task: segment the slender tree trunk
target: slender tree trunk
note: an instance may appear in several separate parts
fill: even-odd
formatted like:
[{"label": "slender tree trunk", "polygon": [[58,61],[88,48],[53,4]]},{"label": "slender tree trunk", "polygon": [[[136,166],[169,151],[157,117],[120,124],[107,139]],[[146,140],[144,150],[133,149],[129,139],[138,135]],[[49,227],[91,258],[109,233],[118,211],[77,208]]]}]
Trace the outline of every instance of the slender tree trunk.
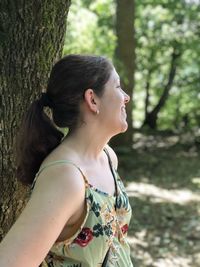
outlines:
[{"label": "slender tree trunk", "polygon": [[13,144],[16,133],[23,115],[31,101],[46,87],[48,75],[53,63],[61,57],[66,29],[66,22],[70,0],[47,1],[31,0],[27,1],[21,0],[10,1],[4,0],[0,4],[0,36],[1,40],[0,47],[0,65],[1,115],[0,119],[1,133],[1,146],[0,150],[1,162],[0,185],[0,239],[3,237],[15,220],[24,205],[27,190],[16,181],[15,174],[15,164]]},{"label": "slender tree trunk", "polygon": [[118,72],[120,73],[122,87],[124,87],[124,90],[129,94],[130,98],[130,102],[127,106],[127,115],[128,115],[127,119],[129,126],[127,132],[114,137],[111,143],[115,147],[119,146],[132,147],[133,129],[132,113],[133,105],[132,101],[134,82],[134,71],[135,53],[134,30],[134,0],[116,0],[116,27],[117,39],[116,56],[116,60],[115,64]]},{"label": "slender tree trunk", "polygon": [[148,126],[152,129],[156,129],[157,127],[157,123],[158,115],[160,111],[164,106],[168,98],[170,90],[171,90],[175,76],[177,67],[177,61],[181,55],[181,53],[176,49],[174,49],[171,56],[171,64],[169,73],[168,80],[165,86],[162,94],[157,104],[150,113],[147,112],[143,125],[144,126]]},{"label": "slender tree trunk", "polygon": [[150,104],[150,95],[151,81],[152,75],[157,66],[153,65],[152,63],[156,55],[156,51],[155,49],[151,49],[148,62],[149,62],[149,65],[146,79],[145,92],[145,105],[144,109],[145,113],[145,118],[147,117]]},{"label": "slender tree trunk", "polygon": [[150,94],[150,90],[151,76],[152,72],[150,68],[148,71],[146,83],[145,90],[146,93],[145,98],[145,109],[144,107],[145,111],[145,118],[146,118],[148,114],[148,110],[150,101],[149,102]]}]

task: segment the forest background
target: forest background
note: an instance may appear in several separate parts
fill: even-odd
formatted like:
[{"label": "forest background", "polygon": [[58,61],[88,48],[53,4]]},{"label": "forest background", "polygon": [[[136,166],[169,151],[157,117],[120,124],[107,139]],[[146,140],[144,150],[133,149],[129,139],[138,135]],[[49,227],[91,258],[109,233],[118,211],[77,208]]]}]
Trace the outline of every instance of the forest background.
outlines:
[{"label": "forest background", "polygon": [[[54,51],[54,59],[66,54],[75,53],[105,55],[113,61],[121,77],[123,87],[131,96],[132,100],[127,110],[128,114],[129,129],[127,133],[116,138],[111,142],[119,157],[119,172],[125,181],[133,211],[129,232],[129,240],[131,248],[131,256],[136,267],[198,267],[200,260],[200,171],[199,167],[200,151],[200,47],[199,43],[200,31],[200,0],[146,0],[142,1],[122,0],[72,0],[67,19],[67,30],[59,46],[55,37],[51,43],[58,44],[52,49],[50,45],[41,44],[43,54],[48,56],[50,52]],[[9,184],[5,178],[6,169],[11,169],[9,176],[14,167],[11,159],[14,131],[8,134],[5,128],[17,129],[22,112],[10,120],[8,118],[13,110],[7,89],[7,97],[2,96],[2,108],[5,100],[11,111],[2,112],[2,130],[4,138],[2,142],[1,158],[2,162],[1,195],[1,237],[7,231],[17,215],[4,192],[14,192],[19,183]],[[28,79],[15,70],[10,72],[26,80],[24,88],[28,93],[23,94],[25,102],[21,110],[28,105],[30,99],[35,98],[44,87],[49,70],[41,59],[39,52],[30,45],[29,51],[38,56],[38,60],[42,73],[38,74],[37,78],[42,80],[37,89],[29,86]],[[21,193],[16,196],[16,203],[23,203]],[[16,53],[11,60],[23,60]],[[55,28],[55,36],[60,36],[60,28]],[[29,61],[23,61],[23,69],[30,65]],[[57,13],[61,12],[62,7],[61,2],[57,6]],[[1,41],[6,36],[1,28],[0,33]],[[1,71],[1,86],[5,82]],[[63,33],[66,25],[62,24]],[[63,13],[62,20],[67,15]],[[4,121],[9,121],[8,127]],[[16,99],[18,95],[14,90]]]},{"label": "forest background", "polygon": [[[200,47],[199,43],[200,31],[199,13],[200,5],[199,1],[148,1],[135,1],[135,13],[132,21],[135,31],[133,43],[126,43],[118,44],[120,34],[116,24],[116,1],[111,0],[91,1],[84,1],[76,0],[71,7],[68,18],[68,27],[64,49],[64,54],[73,53],[84,53],[106,55],[116,63],[118,59],[117,49],[121,44],[121,51],[129,50],[129,60],[134,50],[135,58],[133,70],[135,74],[135,85],[133,91],[132,115],[133,123],[133,150],[130,151],[130,140],[121,140],[116,144],[116,148],[119,152],[121,162],[119,171],[126,180],[133,208],[133,215],[130,233],[130,241],[132,245],[132,256],[136,266],[198,266],[200,259],[200,218],[199,197],[200,181],[199,159],[200,137]],[[120,6],[126,10],[117,10],[122,13],[120,18],[125,24],[129,12],[130,6]],[[126,30],[130,25],[124,25],[125,34],[129,35]],[[125,79],[124,74],[120,68],[122,81]]]}]

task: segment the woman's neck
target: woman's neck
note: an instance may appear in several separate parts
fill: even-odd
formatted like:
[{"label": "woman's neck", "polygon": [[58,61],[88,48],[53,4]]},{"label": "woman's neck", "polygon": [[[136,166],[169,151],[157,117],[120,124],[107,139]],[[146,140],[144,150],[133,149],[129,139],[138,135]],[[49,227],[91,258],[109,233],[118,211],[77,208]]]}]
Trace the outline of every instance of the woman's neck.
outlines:
[{"label": "woman's neck", "polygon": [[82,157],[82,158],[90,160],[97,160],[100,156],[104,147],[108,143],[109,139],[107,136],[103,135],[101,131],[92,131],[92,129],[89,130],[85,127],[81,128],[80,128],[72,133],[71,133],[64,138],[61,145],[62,145],[67,148],[74,151]]}]

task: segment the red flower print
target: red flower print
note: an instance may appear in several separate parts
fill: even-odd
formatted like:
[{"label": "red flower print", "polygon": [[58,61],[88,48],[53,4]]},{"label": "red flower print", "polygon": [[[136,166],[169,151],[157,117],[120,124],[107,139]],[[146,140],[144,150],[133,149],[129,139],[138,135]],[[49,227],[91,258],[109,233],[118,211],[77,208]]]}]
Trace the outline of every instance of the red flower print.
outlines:
[{"label": "red flower print", "polygon": [[128,224],[125,224],[125,225],[121,227],[121,230],[123,234],[126,234],[128,230]]},{"label": "red flower print", "polygon": [[74,241],[74,243],[75,243],[81,246],[82,247],[83,247],[87,246],[89,242],[93,239],[93,233],[90,228],[83,228],[82,230]]}]

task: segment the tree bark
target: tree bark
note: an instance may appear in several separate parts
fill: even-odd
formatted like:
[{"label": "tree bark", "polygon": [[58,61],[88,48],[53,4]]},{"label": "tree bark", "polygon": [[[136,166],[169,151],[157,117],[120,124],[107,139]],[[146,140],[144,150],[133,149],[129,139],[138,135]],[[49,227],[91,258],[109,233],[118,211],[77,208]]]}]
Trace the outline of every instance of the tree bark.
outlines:
[{"label": "tree bark", "polygon": [[115,147],[122,146],[130,148],[132,145],[133,131],[132,108],[133,110],[132,96],[133,98],[134,76],[135,49],[134,32],[134,0],[116,0],[116,23],[117,45],[116,50],[115,55],[116,53],[116,60],[115,64],[118,72],[120,74],[122,87],[128,93],[130,97],[130,101],[127,107],[127,119],[129,127],[126,133],[121,134],[113,138],[111,144]]},{"label": "tree bark", "polygon": [[3,237],[15,220],[25,203],[27,189],[17,182],[14,174],[15,168],[14,149],[13,147],[15,135],[17,131],[23,115],[30,103],[45,87],[47,83],[47,79],[53,63],[61,57],[66,29],[66,20],[70,4],[70,0],[47,1],[31,0],[27,1],[21,0],[12,1],[4,0],[0,4],[0,36],[1,40],[0,45],[0,65],[1,115],[0,119],[1,133],[1,145],[0,152],[1,162],[0,185],[0,239]]},{"label": "tree bark", "polygon": [[177,61],[178,59],[181,55],[180,51],[177,49],[175,47],[171,55],[171,64],[169,73],[168,80],[165,86],[162,94],[157,104],[153,109],[151,112],[147,112],[146,115],[143,125],[143,126],[147,126],[146,125],[152,129],[156,129],[157,127],[157,123],[158,115],[160,111],[164,106],[168,98],[170,90],[171,90],[175,76],[177,67]]}]

